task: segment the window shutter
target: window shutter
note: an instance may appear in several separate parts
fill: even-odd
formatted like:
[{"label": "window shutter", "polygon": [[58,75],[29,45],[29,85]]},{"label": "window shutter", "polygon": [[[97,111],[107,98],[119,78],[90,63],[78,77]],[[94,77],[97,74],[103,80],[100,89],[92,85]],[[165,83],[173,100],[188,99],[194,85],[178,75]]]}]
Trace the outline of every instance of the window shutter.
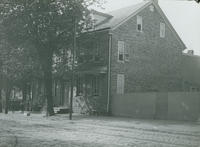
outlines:
[{"label": "window shutter", "polygon": [[117,94],[124,94],[124,77],[125,79],[124,74],[118,74],[117,77]]},{"label": "window shutter", "polygon": [[128,62],[129,60],[129,59],[130,55],[129,57],[130,52],[128,47],[125,47],[125,61]]},{"label": "window shutter", "polygon": [[160,23],[160,37],[163,38],[165,37],[165,23]]}]

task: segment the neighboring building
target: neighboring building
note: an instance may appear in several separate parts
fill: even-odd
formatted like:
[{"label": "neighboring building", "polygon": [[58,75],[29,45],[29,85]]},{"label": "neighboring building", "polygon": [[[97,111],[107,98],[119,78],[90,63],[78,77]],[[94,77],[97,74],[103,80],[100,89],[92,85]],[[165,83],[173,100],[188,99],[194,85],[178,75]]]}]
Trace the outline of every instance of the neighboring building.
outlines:
[{"label": "neighboring building", "polygon": [[156,1],[145,1],[136,5],[114,11],[107,14],[95,11],[93,13],[95,24],[89,31],[80,35],[78,41],[77,58],[78,56],[77,79],[77,95],[82,94],[90,100],[99,112],[108,112],[112,103],[113,95],[137,92],[166,92],[183,91],[182,66],[182,52],[186,47],[176,32],[159,6]]},{"label": "neighboring building", "polygon": [[182,57],[182,69],[183,85],[183,90],[186,91],[195,92],[200,91],[200,56],[196,55],[193,55],[193,51],[188,51],[188,53],[184,53]]}]

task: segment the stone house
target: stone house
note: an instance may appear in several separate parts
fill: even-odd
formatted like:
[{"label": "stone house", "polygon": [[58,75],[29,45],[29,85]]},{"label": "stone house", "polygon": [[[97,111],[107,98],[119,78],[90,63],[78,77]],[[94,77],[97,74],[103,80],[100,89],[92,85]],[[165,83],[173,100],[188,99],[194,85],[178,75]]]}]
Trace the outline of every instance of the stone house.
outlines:
[{"label": "stone house", "polygon": [[104,13],[93,10],[92,17],[94,22],[90,30],[80,35],[78,39],[77,60],[78,58],[77,77],[77,95],[82,94],[89,100],[98,111],[103,112],[109,112],[112,104],[113,95],[137,92],[167,92],[182,91],[182,87],[183,81],[181,72],[182,56],[182,52],[186,47],[159,6],[156,0],[146,0],[138,4],[117,10],[106,14]]}]

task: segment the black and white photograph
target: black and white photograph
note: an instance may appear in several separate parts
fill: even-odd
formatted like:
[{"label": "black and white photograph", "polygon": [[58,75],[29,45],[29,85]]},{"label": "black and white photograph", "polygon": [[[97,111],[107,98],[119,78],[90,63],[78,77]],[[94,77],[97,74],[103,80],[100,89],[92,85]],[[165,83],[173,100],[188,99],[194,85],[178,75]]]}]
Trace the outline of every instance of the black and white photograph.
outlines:
[{"label": "black and white photograph", "polygon": [[200,0],[0,0],[0,147],[200,147]]}]

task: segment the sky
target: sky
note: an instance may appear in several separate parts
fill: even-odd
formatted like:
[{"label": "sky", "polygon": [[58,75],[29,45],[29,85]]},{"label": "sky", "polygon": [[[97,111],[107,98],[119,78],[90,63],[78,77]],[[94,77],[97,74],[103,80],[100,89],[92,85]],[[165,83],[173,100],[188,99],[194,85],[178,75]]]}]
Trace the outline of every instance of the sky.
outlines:
[{"label": "sky", "polygon": [[[179,0],[159,0],[159,4],[162,9],[165,13],[169,20],[172,24],[179,35],[187,47],[188,49],[193,50],[196,55],[200,55],[200,5],[193,1]],[[104,9],[96,8],[98,11],[107,12],[124,7],[136,4],[140,2],[142,2],[142,0],[106,0],[107,2],[103,5]]]}]

